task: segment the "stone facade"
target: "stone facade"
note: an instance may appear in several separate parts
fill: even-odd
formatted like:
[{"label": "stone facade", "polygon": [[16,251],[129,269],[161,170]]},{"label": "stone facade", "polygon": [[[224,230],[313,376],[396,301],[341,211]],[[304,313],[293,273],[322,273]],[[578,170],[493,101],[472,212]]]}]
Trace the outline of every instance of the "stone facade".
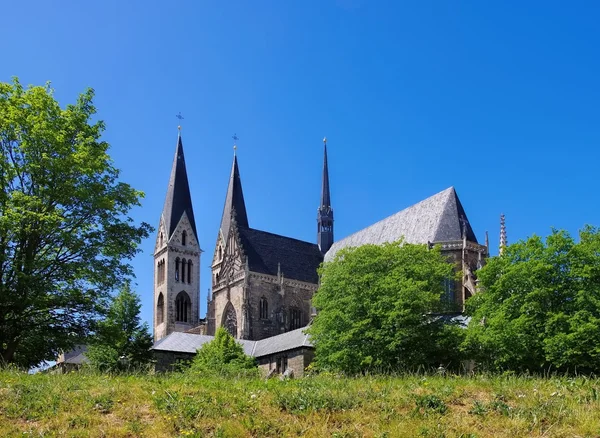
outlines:
[{"label": "stone facade", "polygon": [[216,328],[222,326],[227,328],[234,337],[241,339],[259,340],[305,326],[309,323],[312,314],[311,299],[319,284],[287,279],[281,271],[277,276],[251,271],[247,259],[242,250],[236,224],[234,224],[224,251],[222,243],[218,244],[212,268],[212,299],[209,304],[208,325],[208,334],[213,334]]},{"label": "stone facade", "polygon": [[[164,238],[167,235],[162,218],[158,230],[154,256],[154,337],[155,341],[174,331],[186,331],[198,325],[199,318],[198,311],[199,307],[200,273],[200,246],[185,212],[170,239]],[[181,297],[184,297],[184,309],[181,308]]]}]

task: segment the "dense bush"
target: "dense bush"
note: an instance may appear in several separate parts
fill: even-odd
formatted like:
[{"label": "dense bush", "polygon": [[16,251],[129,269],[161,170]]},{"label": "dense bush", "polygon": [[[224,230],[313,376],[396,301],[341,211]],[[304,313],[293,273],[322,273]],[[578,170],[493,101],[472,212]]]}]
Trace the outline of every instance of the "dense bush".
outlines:
[{"label": "dense bush", "polygon": [[193,373],[200,373],[204,375],[218,375],[233,376],[237,375],[252,376],[258,376],[258,371],[254,358],[246,355],[241,344],[236,341],[225,328],[221,327],[216,330],[215,338],[211,341],[205,344],[199,349],[197,354],[191,364],[189,371]]}]

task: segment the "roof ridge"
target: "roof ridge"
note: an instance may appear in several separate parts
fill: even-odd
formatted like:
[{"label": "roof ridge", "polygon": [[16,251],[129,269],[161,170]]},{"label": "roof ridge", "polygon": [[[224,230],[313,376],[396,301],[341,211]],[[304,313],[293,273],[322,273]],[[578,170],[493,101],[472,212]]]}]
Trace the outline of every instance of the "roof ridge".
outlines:
[{"label": "roof ridge", "polygon": [[448,188],[434,194],[422,200],[403,209],[385,217],[363,228],[358,230],[353,233],[348,235],[342,239],[336,242],[332,245],[332,249],[338,243],[364,231],[366,229],[376,226],[376,225],[404,212],[414,207],[448,191],[455,191],[454,186],[447,187]]},{"label": "roof ridge", "polygon": [[296,238],[270,232],[249,227],[238,227],[241,228],[245,228],[251,231],[255,231],[266,234],[283,238],[290,240],[292,240],[309,245],[314,246],[318,246],[318,245],[312,242],[310,242],[302,240]]}]

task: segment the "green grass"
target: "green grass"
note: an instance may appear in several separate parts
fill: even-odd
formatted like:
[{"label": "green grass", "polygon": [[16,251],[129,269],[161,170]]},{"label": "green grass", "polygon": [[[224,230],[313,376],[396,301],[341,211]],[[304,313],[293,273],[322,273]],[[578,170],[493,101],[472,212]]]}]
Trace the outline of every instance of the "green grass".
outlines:
[{"label": "green grass", "polygon": [[110,376],[83,372],[64,375],[39,374],[33,375],[6,370],[0,372],[0,436],[147,437],[173,436],[256,437],[262,436],[409,437],[595,437],[600,436],[600,380],[585,378],[535,378],[508,376],[445,377],[439,376],[379,376],[348,378],[326,375],[288,381],[254,379],[208,378],[183,374]]}]

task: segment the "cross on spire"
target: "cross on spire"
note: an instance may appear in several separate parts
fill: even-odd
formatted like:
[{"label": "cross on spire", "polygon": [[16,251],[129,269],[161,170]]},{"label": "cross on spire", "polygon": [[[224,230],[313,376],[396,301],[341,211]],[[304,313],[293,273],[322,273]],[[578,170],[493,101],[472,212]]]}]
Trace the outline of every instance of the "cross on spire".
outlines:
[{"label": "cross on spire", "polygon": [[181,131],[181,120],[185,119],[184,118],[181,113],[180,111],[176,116],[177,119],[179,119],[180,123],[178,126],[178,130]]},{"label": "cross on spire", "polygon": [[234,155],[236,154],[237,146],[237,142],[239,139],[239,137],[234,132],[234,136],[233,134],[232,138],[234,141],[234,145],[233,147],[234,151]]}]

